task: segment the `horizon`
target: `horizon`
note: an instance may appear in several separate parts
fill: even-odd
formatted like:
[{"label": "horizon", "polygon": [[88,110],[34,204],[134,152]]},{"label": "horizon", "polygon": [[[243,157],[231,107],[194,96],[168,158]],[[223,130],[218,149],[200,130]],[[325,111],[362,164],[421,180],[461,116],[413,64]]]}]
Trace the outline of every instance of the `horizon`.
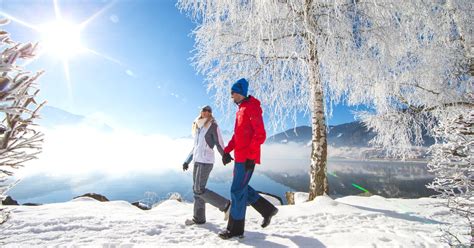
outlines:
[{"label": "horizon", "polygon": [[[106,122],[103,122],[103,120],[94,116],[88,116],[75,113],[66,110],[61,108],[49,105],[45,105],[41,111],[40,109],[40,121],[39,119],[40,126],[50,129],[54,126],[61,126],[76,125],[81,123],[71,123],[68,124],[60,123],[61,121],[56,120],[50,116],[48,118],[48,114],[53,115],[57,115],[53,117],[58,117],[57,114],[61,114],[68,115],[71,117],[82,118],[81,122],[88,120],[98,122],[95,124],[103,124],[107,128],[115,129],[113,128],[115,127]],[[311,128],[312,127],[308,124],[303,123],[294,127],[289,126],[284,130],[278,130],[267,135],[269,138],[298,128],[305,127]],[[334,127],[354,123],[362,123],[357,120],[353,120],[353,121],[331,125],[328,125],[328,127]],[[184,134],[180,136],[170,136],[170,138],[181,138],[191,136]],[[232,130],[223,129],[222,132],[232,132]],[[66,116],[61,116],[62,119],[67,118]],[[268,129],[267,132],[272,131],[272,129]],[[49,123],[43,125],[40,123]],[[58,111],[55,114],[54,111]]]}]

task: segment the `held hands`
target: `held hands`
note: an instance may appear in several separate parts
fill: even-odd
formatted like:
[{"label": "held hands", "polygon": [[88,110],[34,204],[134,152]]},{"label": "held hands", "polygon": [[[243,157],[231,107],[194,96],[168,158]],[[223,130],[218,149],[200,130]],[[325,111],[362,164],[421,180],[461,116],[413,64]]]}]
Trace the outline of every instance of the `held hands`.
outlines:
[{"label": "held hands", "polygon": [[183,171],[185,171],[189,168],[189,164],[186,162],[184,162],[183,165]]},{"label": "held hands", "polygon": [[247,171],[254,170],[255,164],[255,160],[247,159],[245,163],[245,171]]},{"label": "held hands", "polygon": [[233,159],[229,153],[224,153],[224,155],[222,157],[222,162],[224,165],[224,166],[231,162]]}]

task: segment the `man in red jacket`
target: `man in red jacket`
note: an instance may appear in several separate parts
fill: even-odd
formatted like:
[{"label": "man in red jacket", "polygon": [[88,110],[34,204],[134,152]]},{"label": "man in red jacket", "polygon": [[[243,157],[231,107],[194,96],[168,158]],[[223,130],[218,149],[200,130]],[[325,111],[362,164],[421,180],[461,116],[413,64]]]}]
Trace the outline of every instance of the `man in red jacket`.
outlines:
[{"label": "man in red jacket", "polygon": [[232,159],[230,152],[234,151],[235,160],[234,173],[231,189],[231,206],[227,229],[218,235],[225,240],[236,236],[243,237],[245,220],[245,216],[247,204],[251,205],[264,217],[262,227],[268,226],[272,217],[277,214],[278,209],[264,198],[259,195],[252,187],[248,185],[254,170],[255,164],[260,164],[260,146],[264,143],[266,136],[262,115],[262,111],[259,100],[251,96],[247,97],[248,85],[248,81],[243,78],[233,84],[231,90],[232,98],[239,108],[236,114],[236,118],[234,130],[234,134],[224,151],[223,161],[224,165],[230,163]]}]

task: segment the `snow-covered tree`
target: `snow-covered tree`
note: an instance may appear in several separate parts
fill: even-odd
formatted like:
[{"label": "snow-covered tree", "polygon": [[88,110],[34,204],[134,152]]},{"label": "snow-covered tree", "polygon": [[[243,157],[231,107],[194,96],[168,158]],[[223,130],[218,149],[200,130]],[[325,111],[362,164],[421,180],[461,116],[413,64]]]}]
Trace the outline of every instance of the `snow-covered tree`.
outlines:
[{"label": "snow-covered tree", "polygon": [[[421,143],[421,120],[426,114],[418,108],[437,108],[432,105],[419,105],[429,99],[438,102],[430,93],[436,95],[448,85],[446,71],[451,75],[458,71],[459,50],[456,41],[442,40],[450,35],[452,26],[444,24],[450,18],[436,10],[444,3],[417,1],[309,0],[247,0],[243,1],[225,0],[218,1],[206,0],[180,0],[177,7],[188,12],[198,22],[194,33],[196,40],[196,49],[193,61],[198,71],[206,75],[209,90],[214,91],[216,102],[219,106],[230,108],[229,93],[230,84],[237,78],[246,77],[250,79],[253,94],[261,99],[274,127],[281,125],[288,118],[296,119],[298,112],[311,113],[313,131],[310,176],[309,200],[328,192],[326,173],[327,155],[326,122],[332,103],[344,102],[349,105],[366,105],[372,110],[358,114],[371,128],[384,135],[377,136],[374,144],[391,148],[392,154],[402,155],[412,143]],[[445,100],[442,104],[451,104],[466,101],[456,93],[457,85],[452,85],[441,98]],[[398,121],[402,112],[410,113],[401,125],[392,117],[396,112]]]},{"label": "snow-covered tree", "polygon": [[[406,42],[402,49],[404,56],[396,56],[394,62],[385,65],[394,74],[392,79],[368,82],[368,91],[373,93],[368,105],[373,111],[360,112],[359,116],[368,126],[378,132],[372,144],[386,148],[389,155],[399,157],[409,157],[412,145],[422,145],[423,130],[436,138],[438,143],[430,148],[432,156],[428,169],[434,173],[435,181],[429,186],[440,193],[439,197],[446,200],[450,209],[466,218],[469,229],[467,236],[473,237],[472,207],[473,153],[472,115],[474,110],[474,89],[473,66],[474,37],[473,33],[474,23],[474,2],[467,0],[421,1],[416,9],[423,18],[413,23],[412,14],[404,8],[397,16],[400,24],[409,28],[413,32],[405,34],[412,43]],[[447,229],[445,239],[452,245],[461,241]],[[409,38],[410,33],[413,37]]]},{"label": "snow-covered tree", "polygon": [[[401,24],[411,28],[413,36],[418,36],[411,45],[402,47],[406,57],[396,57],[393,63],[385,64],[394,75],[392,79],[368,83],[368,91],[373,93],[368,105],[373,111],[360,112],[359,115],[369,128],[373,129],[378,133],[372,143],[387,149],[388,155],[399,157],[406,157],[410,155],[410,150],[413,145],[422,145],[423,130],[436,138],[438,143],[430,148],[432,156],[428,169],[434,173],[435,180],[429,187],[440,193],[439,197],[446,200],[450,209],[466,218],[469,229],[467,236],[473,237],[472,205],[473,169],[473,151],[472,116],[474,109],[474,92],[473,61],[474,37],[473,33],[474,21],[474,2],[461,0],[423,2],[418,9],[424,17],[414,24],[411,17],[406,11],[400,12],[398,19]],[[452,244],[460,242],[450,230],[446,230],[445,240]]]},{"label": "snow-covered tree", "polygon": [[[12,184],[11,177],[15,169],[23,166],[25,162],[36,158],[37,154],[41,151],[41,147],[43,135],[34,128],[35,122],[39,116],[38,112],[44,103],[39,104],[34,100],[40,90],[35,87],[35,82],[42,72],[38,72],[33,74],[25,70],[20,66],[16,65],[19,59],[25,60],[33,58],[36,47],[36,44],[27,43],[23,44],[12,41],[6,31],[0,29],[0,47],[2,50],[0,56],[0,112],[2,115],[2,121],[0,124],[0,201],[4,199],[6,192]],[[6,220],[7,213],[0,208],[0,224]],[[0,28],[9,22],[6,20],[0,20]]]},{"label": "snow-covered tree", "polygon": [[[422,130],[426,130],[430,136],[439,121],[445,117],[447,113],[462,107],[473,108],[473,79],[470,70],[472,63],[473,36],[472,27],[466,24],[474,24],[472,13],[474,3],[470,1],[443,1],[411,2],[412,7],[402,7],[397,15],[397,22],[411,31],[404,34],[406,41],[401,40],[405,45],[398,47],[399,54],[391,60],[384,60],[388,63],[382,65],[389,73],[387,78],[375,81],[371,81],[366,84],[371,97],[367,105],[373,110],[365,112],[360,112],[359,116],[368,126],[376,131],[377,135],[372,143],[387,149],[389,155],[397,157],[407,157],[410,153],[411,145],[422,145]],[[410,8],[421,16],[418,21],[412,21],[416,13],[410,13]],[[378,67],[377,72],[385,69]]]},{"label": "snow-covered tree", "polygon": [[[446,229],[444,238],[450,246],[457,246],[464,245],[467,247],[474,245],[474,221],[473,217],[474,209],[474,110],[466,111],[458,115],[452,113],[449,118],[440,122],[438,126],[434,131],[434,135],[437,139],[437,143],[431,147],[432,155],[432,159],[428,165],[429,171],[435,175],[435,180],[427,186],[439,193],[438,197],[446,200],[447,207],[454,213],[464,217],[465,223],[457,223],[458,229],[450,230],[450,228]],[[466,232],[456,233],[460,226]]]}]

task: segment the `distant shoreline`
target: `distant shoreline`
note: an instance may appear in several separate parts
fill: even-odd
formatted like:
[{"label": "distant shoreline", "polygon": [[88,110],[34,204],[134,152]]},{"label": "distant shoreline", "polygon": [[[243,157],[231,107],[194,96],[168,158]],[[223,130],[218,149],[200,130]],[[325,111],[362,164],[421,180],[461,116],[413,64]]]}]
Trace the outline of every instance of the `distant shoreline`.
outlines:
[{"label": "distant shoreline", "polygon": [[428,160],[418,159],[420,160],[401,160],[381,159],[360,159],[350,158],[336,157],[330,158],[332,157],[328,158],[328,161],[336,161],[355,162],[381,162],[400,163],[416,163],[425,164],[429,162]]}]

